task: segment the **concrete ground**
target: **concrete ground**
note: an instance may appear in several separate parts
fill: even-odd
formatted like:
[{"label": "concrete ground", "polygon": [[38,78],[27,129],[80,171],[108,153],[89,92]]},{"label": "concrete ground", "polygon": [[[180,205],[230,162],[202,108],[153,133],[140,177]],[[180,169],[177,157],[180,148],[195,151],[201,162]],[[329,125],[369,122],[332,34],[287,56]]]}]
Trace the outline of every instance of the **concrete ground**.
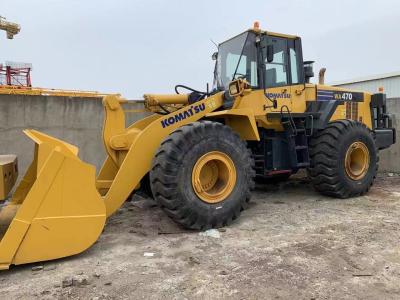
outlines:
[{"label": "concrete ground", "polygon": [[306,180],[294,179],[278,186],[257,186],[250,208],[243,213],[240,219],[228,228],[204,233],[186,231],[173,223],[165,214],[150,201],[137,197],[134,202],[127,203],[108,223],[103,234],[97,243],[85,253],[73,257],[40,264],[17,266],[0,273],[0,299],[229,299],[400,299],[400,176],[378,178],[373,188],[367,196],[345,200],[327,198],[315,193]]}]

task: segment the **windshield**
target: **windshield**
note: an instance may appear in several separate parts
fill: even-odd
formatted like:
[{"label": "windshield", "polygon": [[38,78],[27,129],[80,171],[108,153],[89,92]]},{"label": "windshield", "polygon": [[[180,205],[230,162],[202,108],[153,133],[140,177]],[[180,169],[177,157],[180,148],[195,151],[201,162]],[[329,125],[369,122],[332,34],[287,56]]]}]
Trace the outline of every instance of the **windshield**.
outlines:
[{"label": "windshield", "polygon": [[246,32],[219,45],[218,52],[218,56],[215,68],[214,81],[214,89],[225,90],[233,79],[244,78],[249,82],[252,87],[257,87],[257,62],[256,58],[255,35],[252,33]]}]

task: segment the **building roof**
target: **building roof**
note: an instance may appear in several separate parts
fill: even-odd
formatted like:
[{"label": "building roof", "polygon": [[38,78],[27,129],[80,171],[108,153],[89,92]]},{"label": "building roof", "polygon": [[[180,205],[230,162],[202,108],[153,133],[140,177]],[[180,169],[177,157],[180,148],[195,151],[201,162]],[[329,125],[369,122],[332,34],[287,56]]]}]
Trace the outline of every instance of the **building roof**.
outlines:
[{"label": "building roof", "polygon": [[332,82],[331,85],[336,86],[345,85],[350,84],[363,82],[372,81],[389,78],[396,77],[400,77],[400,71],[396,72],[394,72],[376,75],[374,75],[358,78],[341,81]]}]

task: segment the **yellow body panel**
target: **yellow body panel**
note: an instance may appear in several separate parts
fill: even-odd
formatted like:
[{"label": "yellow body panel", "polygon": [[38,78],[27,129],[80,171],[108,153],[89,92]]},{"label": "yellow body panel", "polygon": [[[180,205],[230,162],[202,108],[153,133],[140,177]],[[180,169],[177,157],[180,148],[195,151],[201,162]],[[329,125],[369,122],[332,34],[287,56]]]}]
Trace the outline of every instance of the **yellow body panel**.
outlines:
[{"label": "yellow body panel", "polygon": [[[322,85],[307,84],[305,85],[297,85],[280,87],[267,89],[266,93],[272,100],[277,99],[277,108],[272,107],[272,102],[265,97],[263,90],[256,90],[246,93],[242,96],[237,97],[232,109],[224,112],[224,114],[233,116],[236,110],[246,112],[249,120],[255,118],[258,127],[277,130],[283,130],[280,121],[276,120],[268,120],[266,113],[287,113],[287,109],[292,113],[302,113],[306,112],[306,105],[308,101],[316,101],[317,97],[317,89],[321,89],[331,91],[338,91],[355,92],[344,89]],[[371,95],[364,92],[364,102],[355,102],[351,105],[345,104],[339,105],[330,120],[332,121],[340,119],[353,119],[363,123],[369,128],[372,128],[370,107]],[[240,126],[231,127],[236,131],[243,136],[247,136],[246,133],[248,130],[244,123]],[[209,116],[216,116],[222,112],[215,112]],[[250,138],[245,138],[248,140],[254,140]],[[357,109],[357,114],[353,113]]]},{"label": "yellow body panel", "polygon": [[[372,122],[370,105],[371,99],[371,93],[358,92],[363,94],[364,101],[360,102],[349,102],[351,101],[346,102],[342,105],[339,105],[337,109],[333,115],[331,121],[335,120],[344,119],[352,119],[360,122],[364,124],[369,128],[372,129]],[[333,91],[357,92],[359,91],[355,91],[331,86],[323,85],[316,85],[315,87],[318,89]]]},{"label": "yellow body panel", "polygon": [[256,122],[255,123],[255,118],[254,114],[252,110],[248,108],[239,108],[241,109],[222,110],[224,111],[213,112],[206,115],[206,117],[210,119],[217,118],[223,118],[226,125],[230,126],[235,132],[239,133],[240,137],[244,140],[255,140],[259,141],[260,139]]}]

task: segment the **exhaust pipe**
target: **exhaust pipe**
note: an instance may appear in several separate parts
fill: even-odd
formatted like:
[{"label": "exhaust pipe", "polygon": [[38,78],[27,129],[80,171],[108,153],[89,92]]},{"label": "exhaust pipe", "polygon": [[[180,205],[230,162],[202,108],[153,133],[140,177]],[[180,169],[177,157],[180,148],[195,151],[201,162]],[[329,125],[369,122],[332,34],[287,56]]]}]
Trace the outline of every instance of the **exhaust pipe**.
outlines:
[{"label": "exhaust pipe", "polygon": [[319,83],[320,85],[324,85],[325,83],[325,76],[326,68],[321,68],[319,72]]}]

